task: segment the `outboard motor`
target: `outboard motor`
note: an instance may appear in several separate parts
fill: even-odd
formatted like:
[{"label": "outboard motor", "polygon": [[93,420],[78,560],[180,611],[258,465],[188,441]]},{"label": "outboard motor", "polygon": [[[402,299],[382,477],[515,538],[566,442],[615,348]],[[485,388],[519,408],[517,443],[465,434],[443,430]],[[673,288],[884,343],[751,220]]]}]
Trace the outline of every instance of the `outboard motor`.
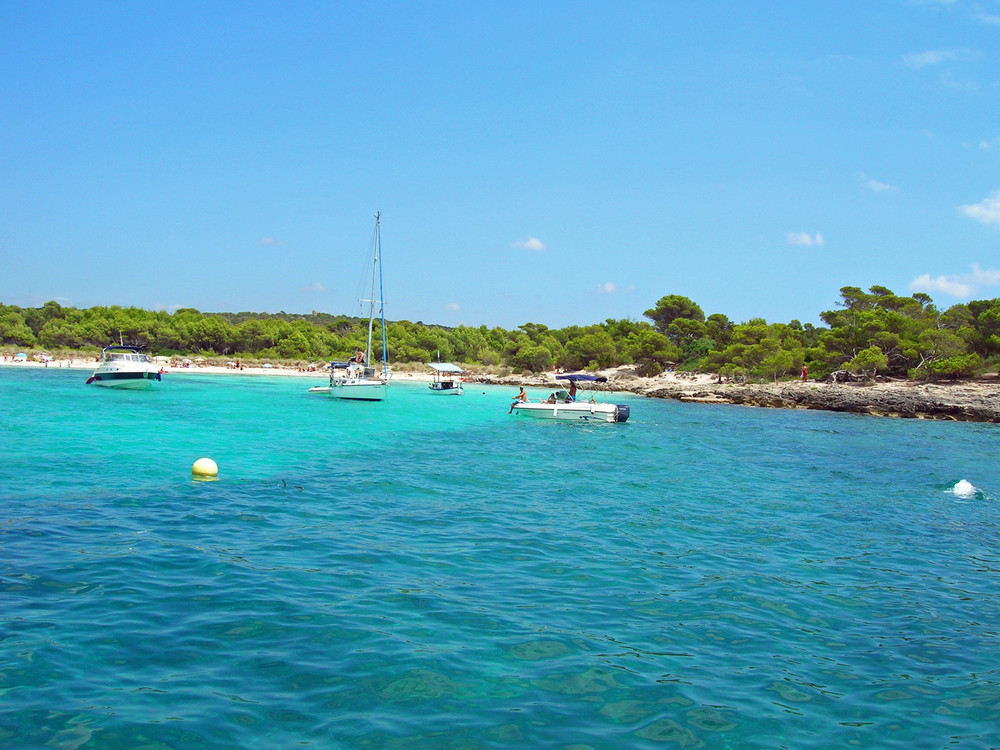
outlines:
[{"label": "outboard motor", "polygon": [[629,405],[623,404],[616,404],[615,421],[618,422],[626,422],[630,414],[630,409]]}]

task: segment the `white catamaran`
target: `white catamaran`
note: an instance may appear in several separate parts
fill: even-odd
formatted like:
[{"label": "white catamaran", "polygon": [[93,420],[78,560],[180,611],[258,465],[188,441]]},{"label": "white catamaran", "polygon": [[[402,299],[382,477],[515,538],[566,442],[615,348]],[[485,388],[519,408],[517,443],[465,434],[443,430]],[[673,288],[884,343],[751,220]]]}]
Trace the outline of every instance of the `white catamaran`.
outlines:
[{"label": "white catamaran", "polygon": [[[372,278],[369,298],[360,302],[367,302],[369,307],[367,349],[359,352],[350,362],[330,362],[330,385],[310,388],[310,392],[327,394],[333,398],[369,401],[381,401],[387,397],[390,376],[387,358],[387,342],[382,287],[380,232],[380,213],[375,213],[376,218],[373,246]],[[371,362],[373,324],[378,303],[381,320],[382,344],[381,371],[377,370]],[[376,299],[376,282],[378,287],[378,299]]]}]

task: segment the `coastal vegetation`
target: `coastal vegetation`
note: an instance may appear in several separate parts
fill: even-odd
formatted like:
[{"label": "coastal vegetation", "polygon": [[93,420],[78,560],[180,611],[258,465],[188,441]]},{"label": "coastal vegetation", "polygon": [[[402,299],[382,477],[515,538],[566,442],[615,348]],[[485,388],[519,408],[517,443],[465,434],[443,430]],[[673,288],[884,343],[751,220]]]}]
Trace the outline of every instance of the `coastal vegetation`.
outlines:
[{"label": "coastal vegetation", "polygon": [[[387,322],[390,360],[402,364],[439,360],[518,372],[593,369],[633,365],[639,375],[653,376],[668,369],[709,372],[740,381],[765,381],[797,376],[805,366],[813,378],[838,373],[871,380],[878,375],[919,379],[958,378],[995,370],[1000,358],[1000,299],[973,301],[940,311],[926,293],[900,297],[881,285],[864,290],[847,285],[834,309],[818,314],[825,327],[800,322],[770,323],[760,317],[736,324],[721,312],[706,316],[699,304],[681,295],[665,295],[643,314],[643,319],[609,319],[597,324],[553,329],[539,323],[526,323],[515,329],[464,326],[449,327],[402,320]],[[0,346],[95,353],[109,343],[139,344],[160,355],[305,362],[345,359],[366,344],[367,320],[332,314],[205,313],[187,307],[172,313],[117,306],[76,309],[51,301],[36,309],[0,304]]]}]

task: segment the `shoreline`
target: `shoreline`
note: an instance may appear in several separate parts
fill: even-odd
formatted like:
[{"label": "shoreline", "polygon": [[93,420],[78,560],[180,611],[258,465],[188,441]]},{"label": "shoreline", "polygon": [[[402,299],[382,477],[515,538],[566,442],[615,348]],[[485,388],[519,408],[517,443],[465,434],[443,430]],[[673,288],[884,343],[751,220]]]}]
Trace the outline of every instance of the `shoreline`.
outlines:
[{"label": "shoreline", "polygon": [[[775,383],[718,383],[718,376],[689,373],[666,373],[650,378],[637,377],[628,367],[600,372],[609,378],[607,383],[588,385],[587,390],[603,392],[625,392],[647,397],[710,405],[737,405],[767,408],[804,409],[842,412],[871,416],[991,423],[1000,423],[1000,377],[930,383],[896,380],[867,383],[839,383],[815,380],[792,380]],[[479,383],[551,390],[563,387],[552,375],[531,377],[519,376],[482,376],[473,379]]]},{"label": "shoreline", "polygon": [[[809,409],[844,412],[872,416],[994,423],[1000,423],[1000,376],[979,379],[929,383],[897,380],[872,383],[835,383],[815,380],[757,384],[719,383],[717,376],[689,373],[664,373],[651,378],[637,377],[629,366],[600,372],[609,379],[607,383],[590,385],[587,389],[606,393],[621,392],[647,397],[710,405],[737,405],[770,408]],[[279,367],[244,367],[240,369],[211,365],[194,365],[162,368],[165,375],[182,377],[186,374],[230,376],[274,376],[326,380],[329,374],[321,370],[312,371]],[[500,375],[467,373],[468,383],[531,388],[550,391],[565,387],[552,373],[533,375]],[[59,360],[49,362],[0,360],[0,367],[40,369],[69,369],[89,374],[96,366],[96,362]],[[396,382],[432,382],[434,373],[406,370],[394,372]],[[542,395],[528,394],[533,399]]]}]

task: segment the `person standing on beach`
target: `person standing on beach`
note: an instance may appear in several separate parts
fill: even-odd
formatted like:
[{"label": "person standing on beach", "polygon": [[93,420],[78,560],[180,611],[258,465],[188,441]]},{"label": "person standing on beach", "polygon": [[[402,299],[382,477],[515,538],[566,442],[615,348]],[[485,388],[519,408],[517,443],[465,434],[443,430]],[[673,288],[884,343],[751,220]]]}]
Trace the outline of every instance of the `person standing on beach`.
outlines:
[{"label": "person standing on beach", "polygon": [[806,365],[803,365],[801,375],[802,381],[805,382],[807,381],[808,371]]}]

